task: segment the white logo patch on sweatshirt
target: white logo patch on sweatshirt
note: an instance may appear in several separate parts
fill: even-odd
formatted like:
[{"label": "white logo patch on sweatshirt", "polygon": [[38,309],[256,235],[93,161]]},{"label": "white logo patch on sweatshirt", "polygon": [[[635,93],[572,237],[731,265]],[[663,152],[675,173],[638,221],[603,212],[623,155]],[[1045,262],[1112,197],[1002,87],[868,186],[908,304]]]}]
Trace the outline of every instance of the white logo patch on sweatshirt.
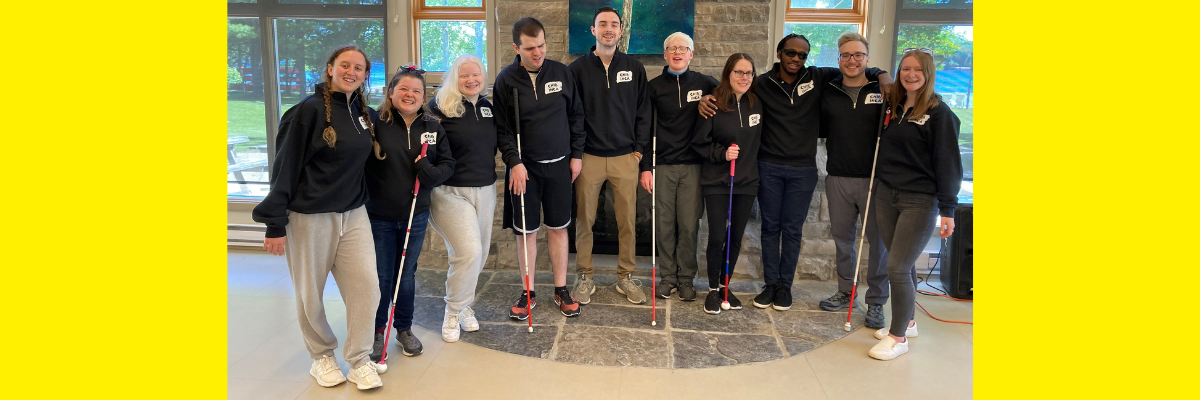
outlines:
[{"label": "white logo patch on sweatshirt", "polygon": [[798,96],[801,96],[813,89],[814,86],[812,81],[810,81],[805,83],[797,85],[797,92]]},{"label": "white logo patch on sweatshirt", "polygon": [[436,133],[432,132],[425,132],[421,134],[421,143],[427,143],[432,145],[436,145]]},{"label": "white logo patch on sweatshirt", "polygon": [[871,93],[866,97],[865,104],[883,104],[883,99],[882,94],[876,93]]},{"label": "white logo patch on sweatshirt", "polygon": [[700,90],[692,90],[687,93],[687,102],[692,102],[697,101],[701,99],[704,93]]},{"label": "white logo patch on sweatshirt", "polygon": [[365,129],[369,129],[369,128],[365,119],[362,116],[358,117],[358,119],[361,126]]},{"label": "white logo patch on sweatshirt", "polygon": [[930,119],[930,115],[927,114],[916,120],[913,120],[912,122],[919,125],[923,125]]},{"label": "white logo patch on sweatshirt", "polygon": [[618,83],[624,82],[628,82],[632,81],[632,71],[618,71],[616,81]]},{"label": "white logo patch on sweatshirt", "polygon": [[761,120],[761,115],[759,114],[751,114],[749,117],[749,123],[751,127],[755,126],[759,124]]},{"label": "white logo patch on sweatshirt", "polygon": [[491,117],[493,116],[492,111],[489,107],[481,107],[480,109],[482,117]]},{"label": "white logo patch on sweatshirt", "polygon": [[562,90],[562,81],[553,81],[545,83],[545,94],[548,94],[558,92]]}]

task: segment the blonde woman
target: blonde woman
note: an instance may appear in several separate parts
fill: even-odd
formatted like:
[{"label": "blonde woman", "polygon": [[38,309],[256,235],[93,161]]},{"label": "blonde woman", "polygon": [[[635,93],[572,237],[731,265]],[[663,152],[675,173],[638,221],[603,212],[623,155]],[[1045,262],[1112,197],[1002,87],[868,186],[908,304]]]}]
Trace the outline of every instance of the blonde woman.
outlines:
[{"label": "blonde woman", "polygon": [[432,193],[431,226],[446,242],[450,266],[447,274],[444,321],[442,329],[443,341],[456,342],[460,337],[460,330],[477,331],[480,327],[471,307],[480,272],[488,256],[496,201],[495,180],[495,157],[497,149],[497,137],[492,104],[482,95],[486,84],[486,74],[481,59],[472,55],[463,55],[453,62],[433,100],[427,105],[434,115],[441,119],[456,164],[453,175]]}]

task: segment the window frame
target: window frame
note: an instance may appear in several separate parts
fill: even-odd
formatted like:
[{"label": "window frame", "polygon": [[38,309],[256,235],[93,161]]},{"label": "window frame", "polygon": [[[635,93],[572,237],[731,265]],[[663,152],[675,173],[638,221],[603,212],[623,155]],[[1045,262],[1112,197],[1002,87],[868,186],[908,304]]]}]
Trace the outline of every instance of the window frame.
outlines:
[{"label": "window frame", "polygon": [[[442,82],[445,71],[436,71],[427,69],[421,62],[421,49],[420,26],[421,21],[480,21],[485,23],[485,32],[491,36],[492,31],[491,26],[492,22],[487,19],[487,11],[489,0],[482,0],[479,7],[426,6],[424,0],[411,0],[411,18],[412,24],[411,29],[412,33],[411,37],[413,60],[419,67],[427,70],[426,79],[428,86],[437,86]],[[489,44],[485,50],[489,59],[493,46]],[[489,72],[489,78],[494,78],[494,73]]]},{"label": "window frame", "polygon": [[867,23],[867,17],[869,10],[869,0],[853,0],[853,5],[851,9],[824,9],[802,8],[792,8],[789,0],[782,0],[787,2],[784,21],[784,26],[789,23],[847,23],[860,24],[859,34],[866,35]]},{"label": "window frame", "polygon": [[[228,3],[227,20],[231,18],[258,18],[259,22],[262,64],[262,75],[266,116],[267,166],[268,171],[273,167],[277,145],[275,140],[279,122],[282,115],[279,93],[278,58],[274,24],[277,19],[376,19],[381,21],[384,30],[383,57],[386,66],[388,58],[389,36],[387,8],[388,1],[384,0],[378,5],[328,4],[282,4],[277,0],[258,0],[258,3]],[[258,200],[227,199],[230,203],[239,202],[248,202],[257,203]]]}]

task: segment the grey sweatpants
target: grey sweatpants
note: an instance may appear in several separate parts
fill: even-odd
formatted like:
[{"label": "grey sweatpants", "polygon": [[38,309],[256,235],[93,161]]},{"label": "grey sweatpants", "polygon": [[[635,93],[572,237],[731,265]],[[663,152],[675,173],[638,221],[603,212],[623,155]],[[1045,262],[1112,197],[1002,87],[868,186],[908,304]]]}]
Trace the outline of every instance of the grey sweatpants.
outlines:
[{"label": "grey sweatpants", "polygon": [[338,342],[326,318],[323,300],[323,292],[328,276],[332,273],[346,307],[347,337],[343,351],[345,360],[355,369],[367,361],[373,345],[373,328],[376,309],[380,297],[373,240],[365,206],[343,213],[303,214],[290,211],[286,234],[285,255],[295,289],[298,320],[307,349],[313,359],[334,355]]},{"label": "grey sweatpants", "polygon": [[[838,290],[842,292],[851,292],[858,254],[857,237],[860,232],[856,225],[863,213],[868,210],[869,178],[842,177],[830,175],[825,178],[831,229],[836,248],[836,269],[838,276]],[[863,223],[866,230],[865,240],[869,245],[869,256],[865,275],[860,275],[860,280],[869,283],[865,298],[868,305],[881,305],[887,302],[889,295],[888,275],[886,267],[888,254],[880,237],[876,220],[877,214],[875,203],[870,201],[870,211],[866,213],[868,219]]]},{"label": "grey sweatpants", "polygon": [[474,303],[474,296],[479,276],[489,253],[497,194],[494,184],[482,187],[462,187],[444,186],[436,187],[431,195],[431,214],[430,225],[445,241],[447,247],[449,262],[446,285],[446,310],[452,313],[457,313]]},{"label": "grey sweatpants", "polygon": [[699,221],[704,212],[702,191],[699,182],[701,165],[660,165],[655,168],[655,192],[657,251],[659,275],[664,282],[677,284],[683,282],[691,282],[695,277],[698,269],[697,246]]},{"label": "grey sweatpants", "polygon": [[891,303],[892,313],[891,334],[898,337],[904,337],[909,323],[914,317],[917,279],[914,264],[932,235],[938,215],[937,201],[933,195],[895,190],[884,185],[877,179],[875,184],[877,189],[874,195],[878,214],[877,224],[883,241],[890,254],[887,265],[893,297]]}]

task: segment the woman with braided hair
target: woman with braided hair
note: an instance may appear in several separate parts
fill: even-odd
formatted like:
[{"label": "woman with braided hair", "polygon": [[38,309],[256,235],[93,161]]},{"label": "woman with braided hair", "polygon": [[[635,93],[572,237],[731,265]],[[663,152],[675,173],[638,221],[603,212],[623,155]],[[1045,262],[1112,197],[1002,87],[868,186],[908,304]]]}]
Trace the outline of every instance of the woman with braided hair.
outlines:
[{"label": "woman with braided hair", "polygon": [[370,72],[370,65],[364,52],[358,47],[347,45],[336,48],[328,58],[323,82],[315,86],[314,93],[288,110],[281,119],[276,141],[277,152],[270,176],[271,191],[253,211],[253,220],[267,225],[264,249],[274,255],[285,255],[295,290],[299,323],[307,350],[314,361],[310,373],[321,387],[332,387],[346,380],[334,357],[337,340],[326,318],[322,298],[327,278],[332,273],[345,304],[348,331],[343,353],[351,368],[349,380],[363,390],[383,386],[379,375],[387,369],[369,360],[375,311],[380,298],[373,239],[365,205],[368,198],[365,169],[369,157],[383,158],[379,145],[375,142],[374,113],[367,105],[365,86]]}]

